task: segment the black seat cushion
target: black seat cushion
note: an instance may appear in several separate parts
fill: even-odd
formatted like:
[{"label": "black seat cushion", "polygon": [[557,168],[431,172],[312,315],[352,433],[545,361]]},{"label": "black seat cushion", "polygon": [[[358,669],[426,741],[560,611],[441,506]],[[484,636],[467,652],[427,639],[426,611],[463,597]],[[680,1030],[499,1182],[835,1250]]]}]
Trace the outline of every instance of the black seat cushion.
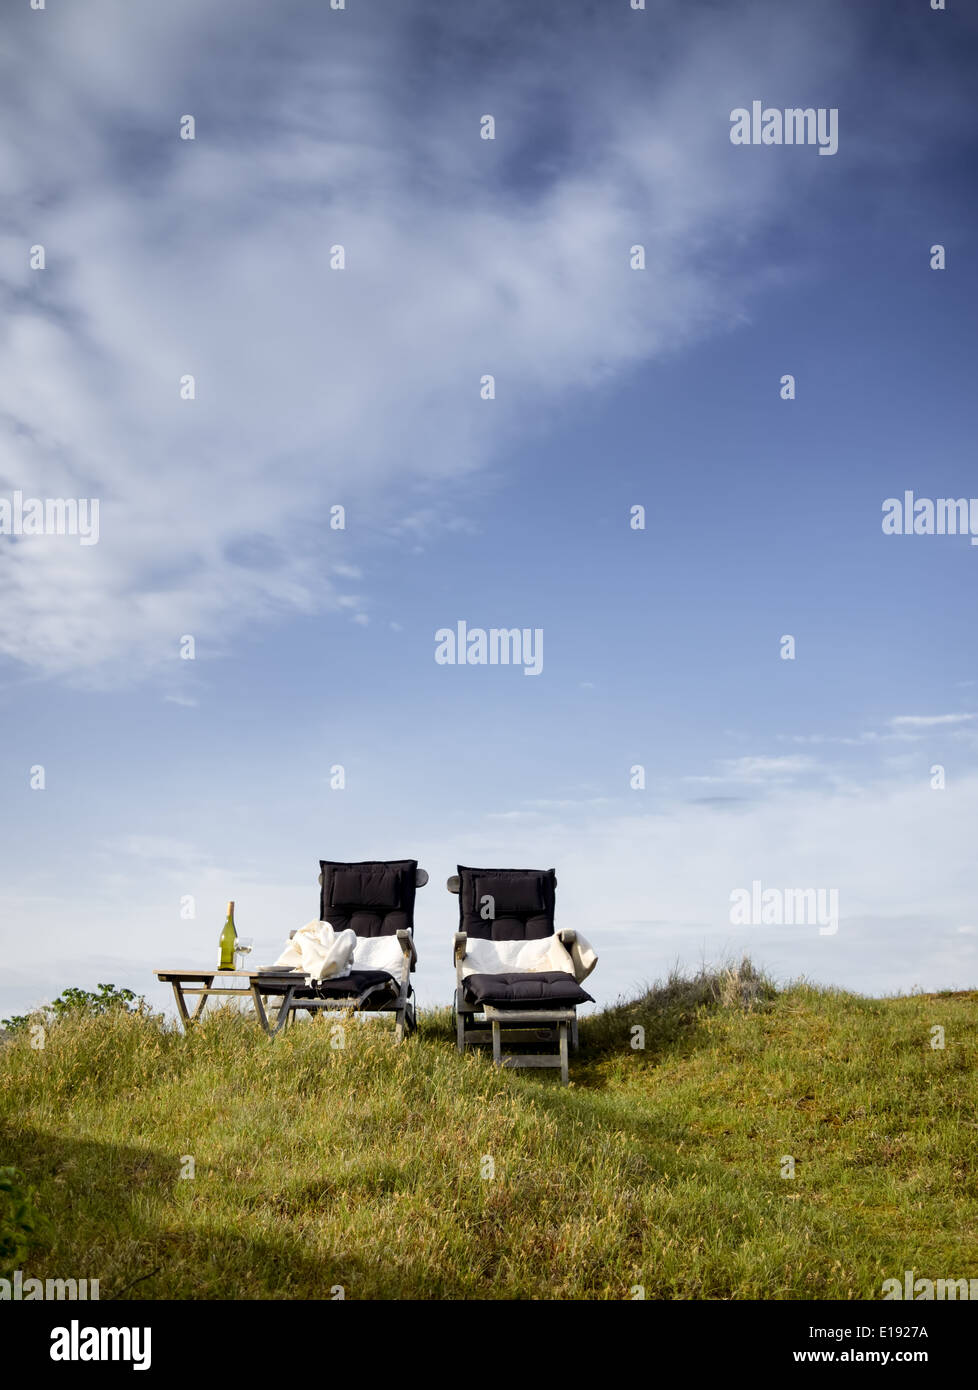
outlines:
[{"label": "black seat cushion", "polygon": [[594,1001],[568,972],[517,972],[494,974],[471,974],[463,980],[463,991],[468,1002],[475,1004],[515,1005],[522,1007],[577,1004]]},{"label": "black seat cushion", "polygon": [[320,861],[322,876],[320,903],[320,920],[329,922],[336,931],[351,929],[361,938],[394,935],[399,928],[413,931],[417,870],[417,860],[348,862]]},{"label": "black seat cushion", "polygon": [[527,940],[540,939],[554,934],[554,913],[556,878],[554,870],[479,869],[458,865],[460,930],[472,937],[495,940]]},{"label": "black seat cushion", "polygon": [[381,970],[354,969],[348,975],[333,979],[328,979],[296,992],[296,998],[323,997],[336,998],[357,997],[363,994],[365,990],[371,990],[371,1000],[376,1000],[378,996],[397,995],[399,991],[398,983],[389,973]]}]

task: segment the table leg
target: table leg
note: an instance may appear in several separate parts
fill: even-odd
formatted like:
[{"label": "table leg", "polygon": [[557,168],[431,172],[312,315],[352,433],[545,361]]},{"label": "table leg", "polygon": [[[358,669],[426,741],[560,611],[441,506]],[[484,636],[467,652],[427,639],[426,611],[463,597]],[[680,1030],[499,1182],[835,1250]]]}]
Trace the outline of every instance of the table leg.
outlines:
[{"label": "table leg", "polygon": [[182,991],[178,981],[171,979],[171,983],[179,1016],[184,1026],[185,1032],[189,1026],[191,1021],[188,1015]]},{"label": "table leg", "polygon": [[268,1027],[268,1016],[265,1012],[265,1002],[261,995],[261,991],[258,987],[256,981],[251,981],[251,996],[254,1000],[254,1010],[257,1014],[259,1023],[263,1026],[265,1033],[271,1033],[270,1025]]},{"label": "table leg", "polygon": [[296,986],[288,985],[284,993],[278,1013],[278,1018],[274,1027],[271,1031],[276,1034],[288,1026],[291,1021],[291,1006]]},{"label": "table leg", "polygon": [[264,1005],[264,1001],[258,988],[257,983],[253,982],[251,990],[255,1005],[256,1014],[263,1029],[270,1036],[274,1036],[288,1026],[291,1016],[291,1005],[294,993],[299,986],[288,984],[282,989],[282,1002],[278,1011],[278,1017],[274,1025],[270,1021]]},{"label": "table leg", "polygon": [[[203,1011],[209,996],[205,993],[201,993],[196,1006],[190,1020],[192,1022],[196,1022],[200,1017]],[[204,988],[208,991],[212,989],[214,976],[202,977],[205,981]]]},{"label": "table leg", "polygon": [[[207,993],[200,994],[192,1014],[188,1012],[184,991],[184,982],[173,979],[171,983],[179,1016],[186,1032],[200,1017],[208,997]],[[204,990],[210,990],[213,984],[214,975],[193,977],[203,982]]]}]

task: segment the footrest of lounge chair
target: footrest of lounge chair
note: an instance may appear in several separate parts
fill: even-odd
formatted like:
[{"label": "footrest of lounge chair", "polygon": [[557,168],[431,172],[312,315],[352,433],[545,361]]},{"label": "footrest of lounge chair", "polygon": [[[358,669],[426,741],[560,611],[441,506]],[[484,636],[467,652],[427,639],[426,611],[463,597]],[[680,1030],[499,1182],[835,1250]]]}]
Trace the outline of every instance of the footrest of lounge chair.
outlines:
[{"label": "footrest of lounge chair", "polygon": [[532,1029],[543,1025],[574,1021],[576,1017],[575,1006],[556,1006],[527,1009],[486,1005],[484,1011],[487,1024],[518,1025],[525,1029]]}]

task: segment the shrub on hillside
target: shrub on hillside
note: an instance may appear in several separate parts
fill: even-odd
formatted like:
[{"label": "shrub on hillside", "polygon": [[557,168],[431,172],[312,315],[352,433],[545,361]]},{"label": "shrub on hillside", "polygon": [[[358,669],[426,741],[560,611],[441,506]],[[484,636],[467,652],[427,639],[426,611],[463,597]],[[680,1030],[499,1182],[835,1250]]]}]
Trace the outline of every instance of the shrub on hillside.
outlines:
[{"label": "shrub on hillside", "polygon": [[2,1167],[0,1171],[0,1277],[7,1277],[11,1271],[19,1267],[23,1256],[29,1247],[36,1243],[41,1231],[42,1221],[34,1206],[30,1195],[22,1185],[23,1181],[20,1173],[13,1167]]},{"label": "shrub on hillside", "polygon": [[102,1015],[111,1009],[123,1009],[129,1012],[141,1012],[146,1007],[144,998],[125,988],[119,989],[112,984],[98,983],[96,993],[73,987],[66,988],[58,998],[31,1014],[2,1019],[0,1023],[6,1031],[13,1033],[22,1032],[34,1023],[46,1023],[60,1020],[67,1017],[92,1017]]}]

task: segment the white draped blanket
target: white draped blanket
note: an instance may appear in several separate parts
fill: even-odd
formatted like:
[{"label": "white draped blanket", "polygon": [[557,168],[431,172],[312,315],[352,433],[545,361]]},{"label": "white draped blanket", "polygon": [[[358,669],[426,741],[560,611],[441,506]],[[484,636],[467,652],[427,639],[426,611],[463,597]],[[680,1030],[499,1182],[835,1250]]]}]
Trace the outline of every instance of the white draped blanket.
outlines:
[{"label": "white draped blanket", "polygon": [[357,941],[356,935],[350,928],[336,933],[328,922],[313,921],[298,929],[274,965],[302,970],[309,981],[320,982],[326,979],[336,979],[350,974]]},{"label": "white draped blanket", "polygon": [[302,970],[311,983],[348,976],[352,969],[383,970],[400,980],[406,967],[406,957],[396,936],[358,937],[351,928],[338,932],[327,922],[318,921],[309,923],[297,930],[274,965]]},{"label": "white draped blanket", "polygon": [[532,973],[552,971],[564,972],[571,975],[580,983],[591,973],[597,963],[598,958],[590,943],[578,932],[576,943],[570,950],[561,942],[558,934],[530,941],[502,941],[468,937],[462,965],[462,978],[472,974]]}]

